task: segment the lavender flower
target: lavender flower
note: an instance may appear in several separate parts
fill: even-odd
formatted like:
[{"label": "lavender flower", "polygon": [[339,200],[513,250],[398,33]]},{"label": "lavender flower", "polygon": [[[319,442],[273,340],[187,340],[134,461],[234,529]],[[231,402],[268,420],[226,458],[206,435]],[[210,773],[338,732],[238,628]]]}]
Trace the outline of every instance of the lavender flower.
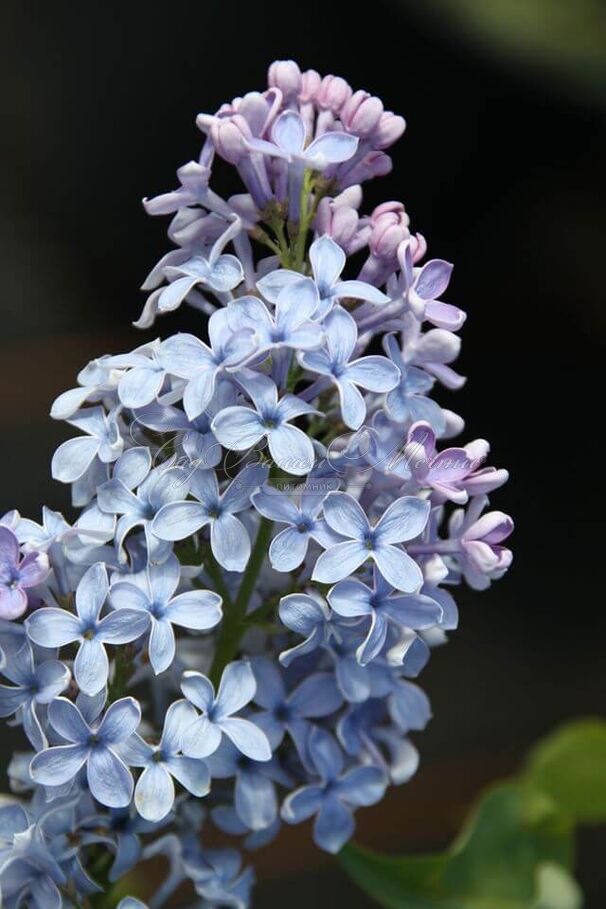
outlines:
[{"label": "lavender flower", "polygon": [[40,584],[48,574],[49,570],[48,558],[45,554],[34,550],[29,552],[25,556],[21,555],[18,539],[11,529],[5,526],[0,526],[0,619],[16,619],[27,610],[28,600],[27,590]]}]

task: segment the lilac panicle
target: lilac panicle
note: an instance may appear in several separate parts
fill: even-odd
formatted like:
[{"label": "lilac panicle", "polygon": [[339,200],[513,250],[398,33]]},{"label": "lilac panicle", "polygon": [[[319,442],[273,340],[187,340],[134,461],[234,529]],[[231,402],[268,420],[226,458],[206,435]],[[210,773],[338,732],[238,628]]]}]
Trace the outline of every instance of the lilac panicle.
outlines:
[{"label": "lilac panicle", "polygon": [[[426,256],[427,244],[401,200],[389,200],[364,213],[362,183],[391,171],[390,146],[404,133],[406,122],[374,96],[336,75],[301,70],[294,60],[278,60],[269,67],[267,88],[244,94],[195,119],[204,139],[199,157],[177,169],[178,187],[143,203],[150,215],[170,215],[170,248],[142,283],[147,299],[136,325],[144,329],[185,304],[195,309],[199,327],[89,362],[53,404],[50,415],[72,429],[51,460],[52,476],[70,488],[75,520],[44,507],[40,524],[11,510],[0,521],[0,715],[22,728],[24,747],[8,768],[17,799],[0,804],[0,886],[2,906],[54,909],[116,904],[122,909],[147,909],[128,874],[141,862],[163,856],[168,868],[148,907],[160,909],[186,881],[196,905],[247,908],[254,877],[236,849],[207,848],[205,831],[213,826],[253,849],[270,842],[284,825],[313,819],[313,838],[320,848],[336,854],[354,833],[356,811],[412,777],[420,759],[409,736],[423,729],[432,715],[429,700],[416,681],[433,652],[458,625],[457,584],[483,590],[508,571],[513,521],[487,499],[509,478],[506,470],[487,465],[488,441],[458,441],[464,420],[440,403],[440,387],[456,391],[466,380],[454,369],[466,314],[450,297],[451,263]],[[226,199],[212,187],[217,163],[233,168],[239,187]]]}]

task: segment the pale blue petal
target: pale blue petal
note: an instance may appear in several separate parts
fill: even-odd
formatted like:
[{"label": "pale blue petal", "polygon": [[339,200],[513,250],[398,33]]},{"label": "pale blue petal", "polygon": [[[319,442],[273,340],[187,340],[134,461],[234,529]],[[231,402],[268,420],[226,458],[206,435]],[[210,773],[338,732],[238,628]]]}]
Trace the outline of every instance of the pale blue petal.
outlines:
[{"label": "pale blue petal", "polygon": [[353,835],[355,828],[355,823],[351,811],[336,798],[329,796],[323,800],[322,805],[314,823],[313,836],[315,842],[319,847],[332,854],[337,854]]},{"label": "pale blue petal", "polygon": [[74,664],[74,676],[80,689],[89,696],[93,696],[101,691],[107,683],[109,668],[109,663],[107,654],[101,642],[97,638],[84,639],[80,645]]},{"label": "pale blue petal", "polygon": [[354,349],[358,335],[357,325],[351,315],[345,310],[340,307],[335,307],[324,320],[327,348],[333,365],[343,365],[347,363]]},{"label": "pale blue petal", "polygon": [[387,509],[382,516],[376,527],[377,540],[390,544],[403,542],[411,540],[420,535],[426,526],[431,508],[429,501],[420,499],[414,496],[404,496],[393,502]]},{"label": "pale blue petal", "polygon": [[109,587],[105,563],[97,562],[88,569],[78,585],[75,598],[77,612],[83,621],[92,623],[96,620],[106,599]]},{"label": "pale blue petal", "polygon": [[308,533],[302,533],[294,527],[290,527],[279,533],[272,541],[269,550],[269,556],[272,567],[275,571],[282,572],[291,571],[301,565],[305,558],[308,549],[309,537]]},{"label": "pale blue petal", "polygon": [[396,366],[384,356],[367,356],[351,362],[347,367],[346,376],[350,381],[364,388],[377,393],[386,392],[395,387],[399,381],[399,372]]},{"label": "pale blue petal", "polygon": [[163,313],[177,309],[183,301],[200,279],[198,276],[194,277],[186,276],[177,279],[162,290],[158,298],[157,305],[158,311]]},{"label": "pale blue petal", "polygon": [[207,766],[202,760],[183,756],[173,756],[167,760],[166,767],[177,781],[186,789],[195,796],[199,798],[203,797],[208,794],[210,786],[210,774]]},{"label": "pale blue petal", "polygon": [[156,399],[161,389],[164,379],[164,372],[157,367],[137,367],[128,371],[119,382],[118,391],[121,402],[127,407],[134,408],[143,407]]},{"label": "pale blue petal", "polygon": [[243,572],[251,553],[251,545],[248,533],[241,521],[232,514],[224,513],[212,522],[210,536],[212,552],[217,562],[229,571]]},{"label": "pale blue petal", "polygon": [[355,430],[359,429],[362,425],[366,416],[366,403],[361,393],[353,382],[348,380],[348,374],[346,371],[338,381],[337,386],[339,395],[341,412],[344,423],[351,429]]},{"label": "pale blue petal", "polygon": [[223,671],[215,703],[215,716],[217,720],[230,716],[243,708],[253,699],[256,689],[256,683],[250,662],[244,660],[230,662]]},{"label": "pale blue petal", "polygon": [[308,748],[310,757],[318,773],[324,782],[336,780],[343,770],[343,754],[333,735],[317,725],[312,730],[309,737]]},{"label": "pale blue petal", "polygon": [[28,636],[32,641],[40,646],[55,648],[64,646],[79,639],[82,633],[82,623],[77,617],[65,610],[49,607],[42,607],[33,613],[26,621],[25,625]]},{"label": "pale blue petal", "polygon": [[331,491],[324,502],[324,516],[330,526],[335,532],[353,539],[363,541],[369,529],[368,519],[358,502],[350,494]]},{"label": "pale blue petal", "polygon": [[358,138],[346,133],[334,131],[325,133],[313,141],[305,151],[305,159],[316,164],[323,169],[328,163],[340,163],[348,160],[353,157],[358,146]]},{"label": "pale blue petal", "polygon": [[114,645],[124,644],[136,640],[146,632],[149,626],[149,617],[147,613],[140,610],[122,609],[109,614],[100,623],[97,630],[96,640]]},{"label": "pale blue petal", "polygon": [[173,541],[181,540],[192,535],[207,523],[209,519],[205,508],[196,502],[185,501],[181,502],[173,502],[162,506],[153,520],[151,527],[152,533],[162,540]]},{"label": "pale blue petal", "polygon": [[300,513],[293,501],[284,493],[274,487],[269,486],[265,486],[252,495],[252,503],[259,513],[271,520],[283,523],[296,524],[300,519]]},{"label": "pale blue petal", "polygon": [[207,713],[210,711],[215,698],[215,692],[212,683],[203,675],[199,672],[191,671],[185,671],[182,677],[181,684],[181,688],[185,696],[193,705]]},{"label": "pale blue petal", "polygon": [[331,288],[338,279],[345,265],[346,257],[341,247],[328,235],[324,235],[313,242],[309,251],[309,256],[314,276],[318,284],[322,289]]},{"label": "pale blue petal", "polygon": [[221,720],[219,724],[222,732],[226,735],[240,752],[251,759],[257,761],[267,761],[271,759],[271,748],[267,737],[263,731],[251,721],[243,719],[230,717]]},{"label": "pale blue petal", "polygon": [[341,706],[343,700],[332,673],[317,673],[304,679],[289,697],[289,705],[302,717],[311,718],[328,716],[333,713]]},{"label": "pale blue petal", "polygon": [[206,717],[201,717],[185,730],[182,740],[182,750],[185,755],[194,758],[205,758],[211,756],[216,751],[220,744],[222,736],[221,729],[217,726],[209,722]]},{"label": "pale blue petal", "polygon": [[152,623],[149,642],[149,659],[156,675],[160,674],[170,667],[174,660],[176,648],[174,632],[169,619],[155,619]]},{"label": "pale blue petal", "polygon": [[59,697],[50,704],[48,713],[49,721],[56,732],[67,741],[79,744],[86,744],[90,736],[90,729],[77,706],[65,698]]},{"label": "pale blue petal", "polygon": [[102,804],[110,808],[122,808],[128,806],[131,800],[134,786],[132,775],[124,763],[111,749],[104,747],[97,747],[92,749],[89,755],[87,766],[87,777],[91,794]]},{"label": "pale blue petal", "polygon": [[351,541],[338,544],[320,555],[313,570],[312,579],[324,583],[333,583],[341,580],[351,574],[364,563],[370,555],[370,551],[362,542]]},{"label": "pale blue petal", "polygon": [[417,563],[405,552],[392,545],[382,545],[376,547],[372,555],[379,569],[387,581],[396,589],[408,593],[415,593],[423,583],[423,575]]},{"label": "pale blue petal", "polygon": [[95,438],[86,438],[82,437],[68,440],[61,445],[54,453],[51,464],[51,472],[53,479],[65,483],[72,483],[84,475],[98,453],[100,446],[100,441]]},{"label": "pale blue petal", "polygon": [[84,745],[65,745],[50,748],[37,754],[30,763],[30,773],[34,781],[41,785],[53,787],[64,785],[74,778],[86,761],[88,756],[88,748]]},{"label": "pale blue petal", "polygon": [[98,729],[98,736],[108,745],[116,744],[126,741],[138,727],[141,719],[141,710],[137,701],[131,697],[124,697],[110,705]]},{"label": "pale blue petal", "polygon": [[299,429],[288,424],[284,424],[268,432],[268,441],[270,453],[277,465],[287,472],[298,476],[307,474],[313,467],[315,460],[315,455],[312,443],[308,436]]},{"label": "pale blue petal", "polygon": [[240,819],[252,830],[261,830],[266,828],[277,818],[278,806],[275,788],[272,781],[253,768],[241,770],[236,779],[235,792],[235,808]]},{"label": "pale blue petal", "polygon": [[374,286],[365,282],[353,280],[338,282],[333,288],[333,294],[337,299],[348,298],[359,299],[376,304],[384,304],[389,302],[389,297]]},{"label": "pale blue petal", "polygon": [[212,430],[219,443],[229,449],[241,451],[252,447],[266,434],[258,413],[250,408],[239,406],[230,406],[219,412],[214,418],[211,424]]},{"label": "pale blue petal", "polygon": [[222,499],[223,508],[231,513],[235,513],[248,508],[252,494],[267,480],[268,472],[268,466],[260,464],[252,464],[244,467],[232,481],[223,494]]},{"label": "pale blue petal", "polygon": [[379,767],[369,766],[361,766],[348,771],[336,784],[335,793],[349,804],[356,806],[369,806],[375,804],[383,798],[387,784],[387,779],[384,773]]},{"label": "pale blue petal", "polygon": [[239,260],[235,256],[228,254],[220,256],[215,262],[207,279],[207,285],[220,294],[232,291],[244,278],[242,266]]},{"label": "pale blue petal", "polygon": [[289,110],[283,112],[277,119],[273,126],[271,135],[273,140],[279,148],[291,155],[296,155],[302,152],[304,146],[306,133],[304,124],[302,118],[298,112]]},{"label": "pale blue petal", "polygon": [[318,812],[323,800],[323,790],[318,786],[307,786],[290,793],[284,800],[281,814],[283,819],[288,823],[295,824],[300,823],[308,819]]},{"label": "pale blue petal", "polygon": [[371,602],[372,592],[364,583],[354,579],[339,582],[329,591],[327,598],[333,610],[340,615],[349,618],[372,614]]},{"label": "pale blue petal", "polygon": [[145,819],[152,822],[158,822],[167,816],[171,810],[174,803],[175,793],[173,781],[167,769],[160,763],[151,762],[144,770],[136,785],[134,798],[135,806],[139,814]]},{"label": "pale blue petal", "polygon": [[166,620],[182,627],[194,630],[207,630],[214,627],[220,622],[222,617],[221,604],[221,597],[212,591],[196,590],[181,594],[173,599],[165,609],[164,616]]}]

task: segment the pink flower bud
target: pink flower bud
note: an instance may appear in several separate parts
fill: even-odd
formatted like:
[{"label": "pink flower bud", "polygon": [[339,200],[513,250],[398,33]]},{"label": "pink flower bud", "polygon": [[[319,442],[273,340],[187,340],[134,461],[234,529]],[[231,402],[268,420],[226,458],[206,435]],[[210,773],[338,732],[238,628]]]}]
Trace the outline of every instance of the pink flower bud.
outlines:
[{"label": "pink flower bud", "polygon": [[396,257],[397,250],[403,240],[408,239],[409,235],[409,218],[405,211],[403,204],[398,202],[388,202],[376,207],[371,216],[372,233],[369,244],[372,254],[379,258],[391,259]]},{"label": "pink flower bud", "polygon": [[246,119],[242,116],[237,114],[228,118],[217,118],[211,128],[211,136],[218,154],[228,162],[236,165],[249,153],[245,143],[252,138],[252,133]]},{"label": "pink flower bud", "polygon": [[336,200],[325,197],[320,203],[314,225],[316,232],[321,235],[329,235],[342,249],[347,249],[348,245],[357,232],[359,220],[358,212],[353,208],[344,204],[339,204]]},{"label": "pink flower bud", "polygon": [[268,85],[279,89],[286,100],[290,99],[297,96],[301,93],[303,82],[302,74],[297,63],[291,60],[278,60],[271,64],[268,73]]},{"label": "pink flower bud", "polygon": [[322,78],[318,72],[312,69],[305,71],[302,75],[302,83],[299,97],[300,103],[308,103],[314,100],[322,82]]},{"label": "pink flower bud", "polygon": [[373,133],[372,137],[373,145],[378,149],[384,149],[389,147],[397,141],[405,131],[406,125],[405,119],[388,111],[383,112]]},{"label": "pink flower bud", "polygon": [[352,94],[352,89],[343,78],[331,75],[326,75],[322,81],[318,91],[316,93],[315,100],[319,107],[324,110],[329,110],[335,114],[339,113]]},{"label": "pink flower bud", "polygon": [[340,118],[345,129],[352,134],[362,138],[371,135],[380,122],[383,111],[383,104],[379,99],[360,89],[348,99],[342,108]]}]

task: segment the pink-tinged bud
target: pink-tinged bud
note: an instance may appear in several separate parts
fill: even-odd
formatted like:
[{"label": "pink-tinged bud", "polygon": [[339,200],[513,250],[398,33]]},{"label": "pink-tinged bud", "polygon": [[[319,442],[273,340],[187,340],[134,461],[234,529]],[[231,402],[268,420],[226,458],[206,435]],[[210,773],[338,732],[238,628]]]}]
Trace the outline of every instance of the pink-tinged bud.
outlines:
[{"label": "pink-tinged bud", "polygon": [[308,103],[314,101],[317,93],[320,88],[322,81],[320,74],[316,71],[312,69],[305,71],[302,75],[302,83],[299,97],[300,103]]},{"label": "pink-tinged bud", "polygon": [[377,149],[384,149],[389,147],[397,141],[402,135],[406,128],[406,121],[400,116],[396,115],[389,111],[382,112],[382,114],[374,131],[372,136],[373,144]]},{"label": "pink-tinged bud", "polygon": [[295,61],[289,60],[279,60],[271,64],[268,73],[268,86],[278,88],[283,94],[285,100],[288,100],[299,95],[302,89],[303,80],[299,66]]},{"label": "pink-tinged bud", "polygon": [[384,176],[391,172],[393,165],[391,159],[383,151],[370,151],[349,170],[342,177],[339,173],[339,184],[343,188],[373,179],[377,177]]},{"label": "pink-tinged bud", "polygon": [[230,163],[236,165],[249,154],[246,144],[252,137],[252,133],[246,119],[240,115],[235,115],[228,118],[217,118],[211,128],[211,137],[217,152],[220,156]]},{"label": "pink-tinged bud", "polygon": [[371,216],[372,233],[369,242],[369,246],[373,255],[379,258],[391,259],[396,257],[397,250],[401,243],[409,237],[408,229],[410,221],[401,202],[388,202],[376,207]]},{"label": "pink-tinged bud", "polygon": [[352,95],[352,89],[343,78],[331,75],[326,75],[322,81],[318,91],[316,93],[315,100],[319,107],[324,110],[329,110],[335,114],[339,114],[344,105]]},{"label": "pink-tinged bud", "polygon": [[422,234],[418,233],[415,235],[411,235],[410,240],[410,248],[413,264],[417,264],[426,254],[427,250],[427,242],[425,238]]},{"label": "pink-tinged bud", "polygon": [[336,200],[325,197],[319,204],[314,226],[316,232],[320,235],[328,235],[340,246],[346,250],[349,244],[356,234],[359,222],[358,212],[353,208],[344,204],[339,204]]},{"label": "pink-tinged bud", "polygon": [[346,102],[342,108],[340,118],[344,128],[353,135],[364,138],[372,134],[380,122],[383,111],[383,104],[379,99],[360,89],[354,93]]}]

